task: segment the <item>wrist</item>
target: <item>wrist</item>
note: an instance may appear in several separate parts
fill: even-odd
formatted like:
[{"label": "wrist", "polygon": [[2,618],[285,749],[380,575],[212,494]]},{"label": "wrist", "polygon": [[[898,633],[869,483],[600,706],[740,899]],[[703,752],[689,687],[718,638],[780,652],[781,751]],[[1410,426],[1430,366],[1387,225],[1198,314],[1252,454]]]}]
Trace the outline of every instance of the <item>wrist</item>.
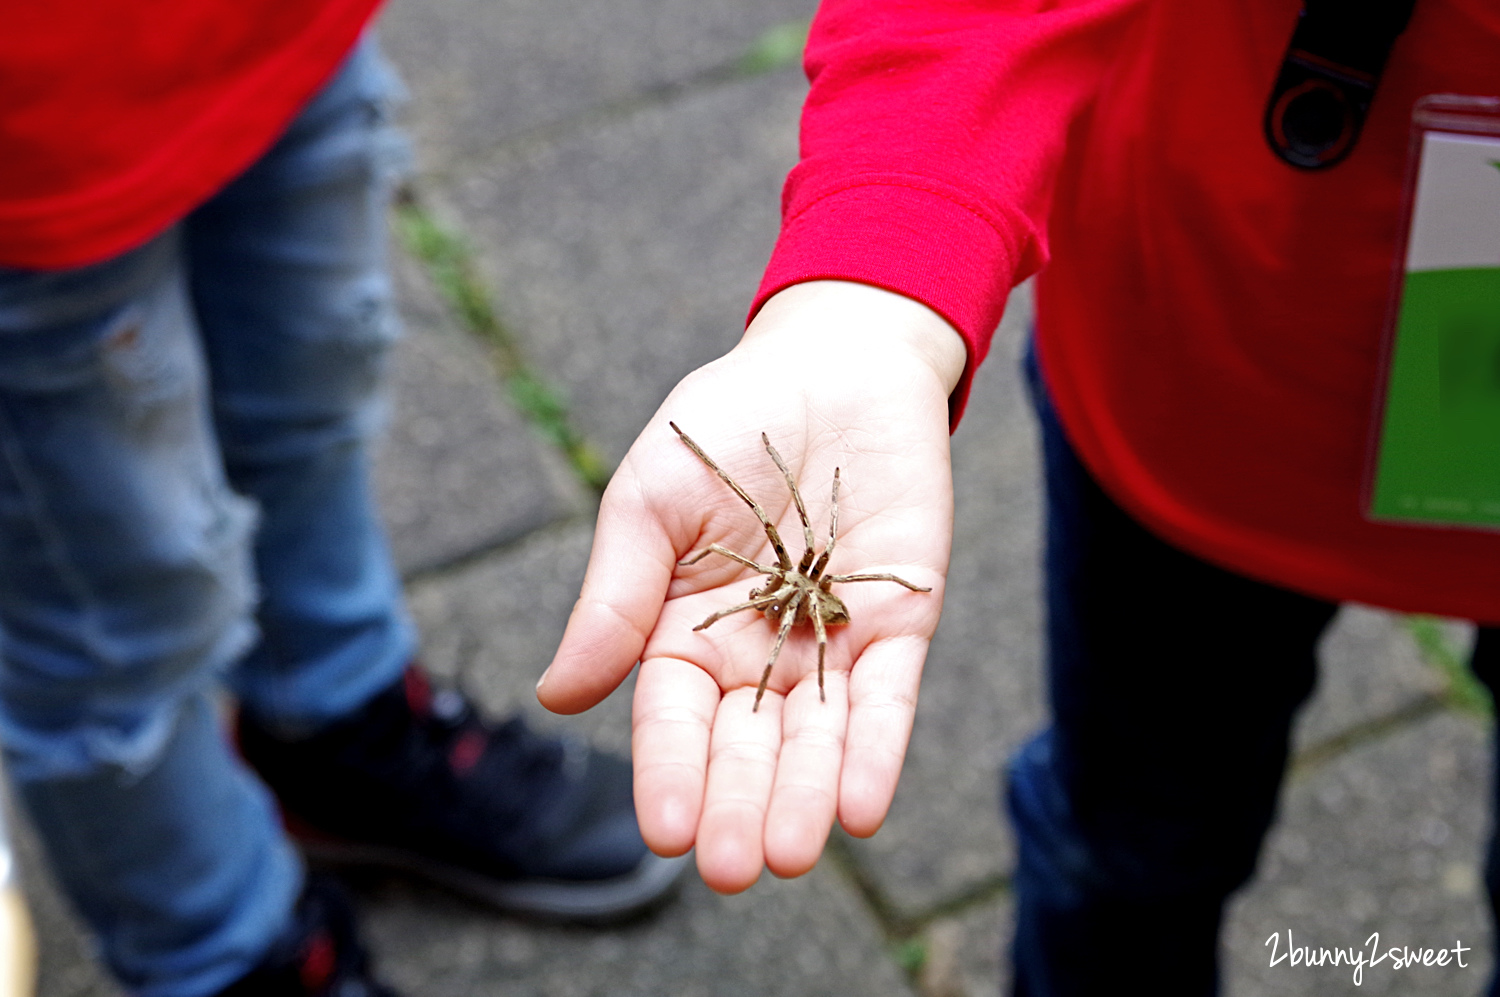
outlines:
[{"label": "wrist", "polygon": [[871,285],[826,279],[793,285],[768,298],[745,332],[743,344],[774,346],[779,340],[794,343],[799,351],[821,353],[827,351],[868,361],[917,362],[930,371],[946,397],[952,393],[962,377],[967,361],[967,346],[961,334],[938,313],[916,300]]}]

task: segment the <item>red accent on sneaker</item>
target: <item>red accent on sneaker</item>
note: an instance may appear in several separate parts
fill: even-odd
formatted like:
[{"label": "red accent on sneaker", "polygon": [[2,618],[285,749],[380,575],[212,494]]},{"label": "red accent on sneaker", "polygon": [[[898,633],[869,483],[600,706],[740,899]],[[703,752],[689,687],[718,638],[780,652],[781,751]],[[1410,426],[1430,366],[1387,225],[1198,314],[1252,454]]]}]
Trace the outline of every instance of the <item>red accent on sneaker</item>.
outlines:
[{"label": "red accent on sneaker", "polygon": [[403,690],[408,706],[415,715],[422,717],[431,716],[432,689],[425,672],[418,667],[408,666],[403,675]]},{"label": "red accent on sneaker", "polygon": [[448,764],[455,775],[462,777],[468,774],[479,761],[485,750],[488,742],[483,730],[471,729],[461,734],[450,747],[448,755]]},{"label": "red accent on sneaker", "polygon": [[299,980],[308,994],[319,994],[323,993],[331,979],[337,964],[337,956],[336,947],[332,938],[326,930],[320,930],[309,939],[298,970]]},{"label": "red accent on sneaker", "polygon": [[335,845],[344,844],[346,839],[324,831],[282,806],[281,811],[282,825],[288,835],[297,842],[306,845]]}]

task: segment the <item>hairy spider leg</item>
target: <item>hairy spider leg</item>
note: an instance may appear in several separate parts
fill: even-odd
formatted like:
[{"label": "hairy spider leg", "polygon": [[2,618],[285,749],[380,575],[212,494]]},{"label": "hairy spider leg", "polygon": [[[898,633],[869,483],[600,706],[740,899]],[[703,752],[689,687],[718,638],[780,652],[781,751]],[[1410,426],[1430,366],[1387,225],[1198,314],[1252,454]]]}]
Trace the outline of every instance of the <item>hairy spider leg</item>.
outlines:
[{"label": "hairy spider leg", "polygon": [[828,575],[824,580],[829,583],[839,583],[865,581],[890,581],[898,583],[915,592],[930,592],[931,588],[917,585],[890,573],[856,573],[847,575]]},{"label": "hairy spider leg", "polygon": [[752,712],[756,712],[765,691],[775,663],[796,617],[796,611],[801,604],[806,594],[806,590],[798,588],[783,610],[778,633],[760,681],[752,708]]},{"label": "hairy spider leg", "polygon": [[678,562],[679,566],[691,566],[704,558],[710,553],[717,553],[754,569],[761,574],[776,575],[784,570],[773,566],[767,566],[745,557],[716,543],[714,543],[685,559]]},{"label": "hairy spider leg", "polygon": [[824,663],[827,640],[826,628],[823,618],[823,606],[815,588],[810,594],[812,612],[810,614],[816,636],[818,652],[818,683],[820,702],[827,702],[824,687]]},{"label": "hairy spider leg", "polygon": [[758,597],[730,607],[716,611],[701,623],[693,628],[694,633],[703,630],[719,620],[738,612],[748,609],[761,610],[774,604],[781,597],[786,595],[786,586],[776,592]]},{"label": "hairy spider leg", "polygon": [[836,467],[834,472],[832,490],[829,540],[827,545],[813,567],[810,576],[813,580],[817,580],[827,565],[835,547],[836,543],[838,519],[838,498],[840,483],[840,469]]},{"label": "hairy spider leg", "polygon": [[803,527],[805,550],[796,571],[805,576],[816,555],[815,548],[815,539],[806,508],[791,472],[769,440],[767,434],[763,432],[762,437],[763,444],[778,468],[782,472],[793,499]]},{"label": "hairy spider leg", "polygon": [[678,428],[674,422],[669,422],[669,426],[703,463],[707,466],[739,496],[751,509],[763,526],[778,558],[778,562],[783,570],[792,571],[793,565],[782,540],[776,528],[760,505],[707,455],[690,437]]}]

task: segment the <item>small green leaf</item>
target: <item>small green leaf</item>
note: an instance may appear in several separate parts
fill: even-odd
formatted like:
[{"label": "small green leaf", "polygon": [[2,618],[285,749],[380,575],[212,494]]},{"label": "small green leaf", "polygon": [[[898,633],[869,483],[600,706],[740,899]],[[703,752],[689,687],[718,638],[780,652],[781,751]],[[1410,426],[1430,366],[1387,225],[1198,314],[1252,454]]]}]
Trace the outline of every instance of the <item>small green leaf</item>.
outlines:
[{"label": "small green leaf", "polygon": [[1440,674],[1446,685],[1444,695],[1449,704],[1463,711],[1482,716],[1491,716],[1494,708],[1489,691],[1473,674],[1460,652],[1449,643],[1439,621],[1431,616],[1414,615],[1406,617],[1406,627],[1418,646],[1422,659]]},{"label": "small green leaf", "polygon": [[924,940],[920,938],[911,938],[897,943],[893,946],[892,955],[895,962],[907,973],[914,976],[921,970],[927,959],[927,948]]},{"label": "small green leaf", "polygon": [[743,75],[754,75],[771,72],[798,63],[806,44],[810,23],[804,19],[782,23],[767,30],[745,51],[738,61],[737,68]]},{"label": "small green leaf", "polygon": [[611,473],[606,461],[571,425],[567,398],[561,390],[547,382],[528,366],[514,337],[503,323],[488,289],[476,272],[472,251],[461,235],[442,226],[410,193],[397,205],[396,230],[407,251],[423,264],[435,287],[460,325],[487,345],[496,373],[507,386],[513,404],[536,431],[566,454],[575,472],[590,487],[601,492]]}]

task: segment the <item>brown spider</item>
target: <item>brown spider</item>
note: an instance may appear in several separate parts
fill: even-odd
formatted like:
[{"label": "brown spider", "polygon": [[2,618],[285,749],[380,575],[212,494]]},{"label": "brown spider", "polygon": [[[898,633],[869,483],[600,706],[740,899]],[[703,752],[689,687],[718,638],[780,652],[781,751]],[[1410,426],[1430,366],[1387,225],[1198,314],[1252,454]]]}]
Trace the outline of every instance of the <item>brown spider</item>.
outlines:
[{"label": "brown spider", "polygon": [[763,565],[715,543],[679,562],[682,567],[694,564],[714,552],[770,577],[765,584],[752,590],[747,601],[715,612],[692,630],[701,631],[723,618],[746,609],[760,610],[769,621],[780,625],[758,687],[752,711],[757,711],[775,663],[793,624],[812,621],[818,645],[818,680],[820,701],[824,701],[824,663],[828,626],[850,623],[847,607],[831,591],[831,584],[861,581],[893,581],[915,592],[931,592],[930,587],[921,587],[890,573],[823,574],[835,547],[838,518],[839,469],[834,470],[829,540],[825,549],[818,555],[807,511],[792,474],[764,432],[760,435],[766,450],[786,480],[804,530],[805,551],[795,567],[778,532],[760,505],[673,422],[670,427],[703,463],[722,479],[752,510],[764,528],[777,557],[777,565]]}]

